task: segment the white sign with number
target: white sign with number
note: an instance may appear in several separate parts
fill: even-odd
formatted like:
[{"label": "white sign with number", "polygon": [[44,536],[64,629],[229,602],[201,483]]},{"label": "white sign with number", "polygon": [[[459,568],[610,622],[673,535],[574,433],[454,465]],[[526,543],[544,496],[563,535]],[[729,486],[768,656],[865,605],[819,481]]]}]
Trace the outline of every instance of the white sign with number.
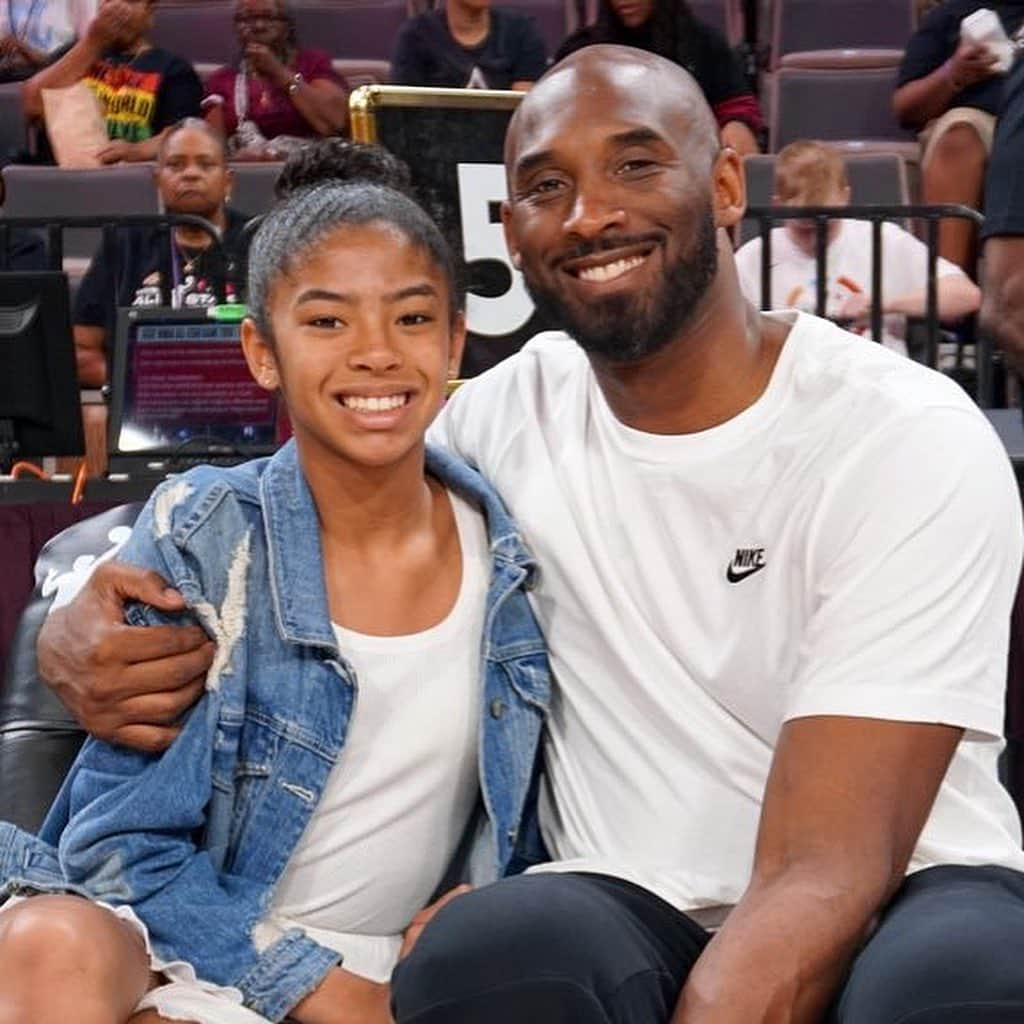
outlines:
[{"label": "white sign with number", "polygon": [[511,286],[503,295],[492,297],[469,294],[467,298],[467,326],[470,333],[491,337],[499,337],[512,334],[524,327],[534,312],[534,306],[526,290],[521,274],[512,266],[505,242],[502,224],[491,221],[492,204],[503,202],[508,196],[503,164],[460,163],[457,168],[464,255],[466,264],[483,259],[499,261],[506,266],[511,276]]}]

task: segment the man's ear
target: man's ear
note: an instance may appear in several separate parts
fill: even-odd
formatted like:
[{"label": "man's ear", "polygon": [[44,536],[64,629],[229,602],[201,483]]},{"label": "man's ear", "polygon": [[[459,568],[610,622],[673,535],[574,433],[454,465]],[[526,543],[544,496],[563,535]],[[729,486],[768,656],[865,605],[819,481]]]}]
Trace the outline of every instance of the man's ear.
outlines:
[{"label": "man's ear", "polygon": [[515,241],[511,207],[508,201],[503,201],[501,207],[501,215],[506,245],[512,265],[517,271],[521,270],[522,262],[520,253]]},{"label": "man's ear", "polygon": [[731,228],[743,218],[746,208],[746,179],[742,159],[731,147],[723,147],[719,153],[715,161],[712,173],[714,194],[713,194],[715,222],[717,227]]},{"label": "man's ear", "polygon": [[248,317],[242,321],[241,340],[244,355],[251,374],[259,386],[269,391],[277,390],[280,384],[277,362],[273,347],[269,339],[265,338],[253,319]]}]

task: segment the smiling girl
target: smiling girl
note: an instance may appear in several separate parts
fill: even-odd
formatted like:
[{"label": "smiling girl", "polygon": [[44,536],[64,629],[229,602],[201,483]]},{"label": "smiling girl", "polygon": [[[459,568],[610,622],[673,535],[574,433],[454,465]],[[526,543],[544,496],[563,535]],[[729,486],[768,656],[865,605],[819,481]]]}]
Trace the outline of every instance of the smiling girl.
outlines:
[{"label": "smiling girl", "polygon": [[[202,699],[167,752],[156,758],[89,740],[37,838],[0,824],[0,849],[14,850],[0,893],[18,893],[0,912],[0,1021],[138,1024],[168,1019],[227,1024],[289,1019],[307,1024],[389,1021],[389,973],[438,904],[419,912],[457,879],[450,867],[458,849],[477,882],[497,878],[523,853],[536,748],[551,685],[543,642],[525,597],[534,564],[495,494],[473,470],[423,441],[460,354],[465,329],[453,261],[436,227],[412,199],[378,184],[324,184],[298,192],[268,215],[253,243],[243,344],[253,375],[264,388],[281,390],[295,438],[272,458],[229,469],[203,467],[164,483],[147,504],[123,553],[129,561],[156,570],[178,590],[218,647]],[[143,625],[167,618],[149,607],[135,606],[128,621]]]}]

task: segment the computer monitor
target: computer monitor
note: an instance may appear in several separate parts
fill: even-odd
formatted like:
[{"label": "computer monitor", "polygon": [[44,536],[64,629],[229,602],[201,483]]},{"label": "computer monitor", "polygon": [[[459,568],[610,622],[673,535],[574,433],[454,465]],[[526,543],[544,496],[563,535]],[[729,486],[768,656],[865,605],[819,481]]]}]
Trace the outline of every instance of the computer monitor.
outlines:
[{"label": "computer monitor", "polygon": [[13,462],[23,458],[83,454],[85,448],[66,277],[62,272],[0,272],[0,471],[8,473]]},{"label": "computer monitor", "polygon": [[250,375],[240,344],[241,322],[216,320],[211,307],[177,310],[160,307],[120,309],[115,341],[109,443],[109,470],[113,473],[169,472],[202,462],[229,464],[275,451],[277,428],[277,396],[260,388]]}]

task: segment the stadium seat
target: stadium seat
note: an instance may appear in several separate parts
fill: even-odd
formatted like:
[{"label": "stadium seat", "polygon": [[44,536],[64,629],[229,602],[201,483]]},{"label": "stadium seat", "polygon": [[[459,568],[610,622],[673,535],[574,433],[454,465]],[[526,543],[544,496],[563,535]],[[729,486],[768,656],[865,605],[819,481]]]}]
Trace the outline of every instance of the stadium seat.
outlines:
[{"label": "stadium seat", "polygon": [[357,3],[304,2],[300,0],[291,5],[296,18],[299,46],[313,47],[326,51],[332,58],[389,61],[397,32],[408,16],[407,0],[363,0]]},{"label": "stadium seat", "polygon": [[[155,214],[160,212],[151,164],[122,164],[94,170],[73,170],[44,166],[10,165],[2,171],[6,190],[6,201],[2,211],[2,216],[53,217],[80,215],[113,216],[129,214]],[[99,244],[101,233],[99,229],[72,229],[64,232],[65,268],[74,275],[80,268],[74,261],[88,261]]]},{"label": "stadium seat", "polygon": [[27,147],[27,130],[22,101],[20,83],[0,84],[0,168],[16,154]]},{"label": "stadium seat", "polygon": [[[905,162],[898,154],[853,154],[844,157],[851,190],[851,200],[853,204],[903,205],[909,203],[909,191]],[[744,158],[748,206],[767,206],[772,202],[773,192],[775,155],[755,155]],[[737,244],[742,244],[758,233],[758,223],[752,219],[744,219],[741,223]]]},{"label": "stadium seat", "polygon": [[335,71],[343,77],[352,92],[363,85],[385,84],[389,81],[390,63],[386,60],[349,58],[351,59],[332,59],[332,65]]},{"label": "stadium seat", "polygon": [[901,54],[913,30],[914,13],[912,0],[775,0],[770,41],[773,67],[787,66],[786,55],[806,51],[820,51],[834,49],[889,49]]},{"label": "stadium seat", "polygon": [[237,58],[239,48],[233,18],[234,4],[228,0],[199,0],[199,2],[157,5],[152,34],[152,43],[194,63],[204,63],[219,66],[232,62]]},{"label": "stadium seat", "polygon": [[99,558],[112,554],[118,541],[122,542],[142,506],[124,505],[73,525],[49,541],[40,553],[35,566],[36,587],[20,621],[11,644],[3,686],[0,693],[0,818],[33,832],[37,830],[83,740],[83,733],[57,699],[38,677],[35,653],[36,637],[53,603],[69,599]]},{"label": "stadium seat", "polygon": [[898,68],[814,69],[782,67],[773,75],[772,85],[770,138],[773,152],[796,139],[810,139],[841,143],[849,141],[884,143],[887,148],[910,157],[917,153],[917,143],[913,135],[898,124],[892,111],[891,102]]},{"label": "stadium seat", "polygon": [[235,163],[231,165],[234,175],[234,184],[232,190],[231,206],[245,214],[253,217],[266,213],[275,202],[274,186],[281,169],[282,163]]}]

